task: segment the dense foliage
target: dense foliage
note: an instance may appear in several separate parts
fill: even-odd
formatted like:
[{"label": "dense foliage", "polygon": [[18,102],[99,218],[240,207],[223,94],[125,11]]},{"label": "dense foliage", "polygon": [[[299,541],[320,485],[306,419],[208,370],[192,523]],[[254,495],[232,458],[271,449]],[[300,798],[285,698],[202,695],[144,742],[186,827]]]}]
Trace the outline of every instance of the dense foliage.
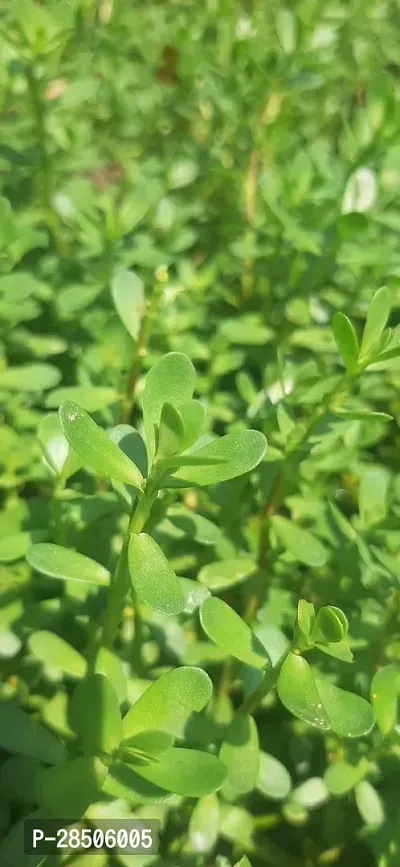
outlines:
[{"label": "dense foliage", "polygon": [[[124,867],[131,866],[228,867],[246,855],[254,867],[398,867],[400,855],[400,730],[396,708],[400,689],[400,486],[399,482],[400,286],[399,4],[393,0],[289,3],[223,0],[130,3],[116,0],[5,0],[0,11],[1,194],[0,201],[0,836],[0,864],[6,867]],[[23,851],[23,819],[32,816],[82,820],[94,827],[101,818],[158,818],[162,826],[160,854],[145,857],[117,854],[26,855]]]}]

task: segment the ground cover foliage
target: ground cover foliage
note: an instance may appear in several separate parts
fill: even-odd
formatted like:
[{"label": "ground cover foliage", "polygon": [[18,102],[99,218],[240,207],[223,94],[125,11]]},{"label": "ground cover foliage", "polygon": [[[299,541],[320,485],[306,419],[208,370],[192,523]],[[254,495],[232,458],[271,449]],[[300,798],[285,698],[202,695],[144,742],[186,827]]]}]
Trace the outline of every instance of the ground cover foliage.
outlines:
[{"label": "ground cover foliage", "polygon": [[[398,3],[373,0],[290,4],[209,0],[201,4],[17,0],[3,3],[0,13],[0,339],[0,834],[0,863],[9,867],[164,865],[230,867],[236,863],[280,867],[396,867],[399,863],[400,544],[399,404],[400,364],[400,192]],[[28,816],[79,819],[93,827],[100,818],[158,818],[162,827],[160,854],[144,857],[102,853],[39,856],[23,854],[23,819]]]}]

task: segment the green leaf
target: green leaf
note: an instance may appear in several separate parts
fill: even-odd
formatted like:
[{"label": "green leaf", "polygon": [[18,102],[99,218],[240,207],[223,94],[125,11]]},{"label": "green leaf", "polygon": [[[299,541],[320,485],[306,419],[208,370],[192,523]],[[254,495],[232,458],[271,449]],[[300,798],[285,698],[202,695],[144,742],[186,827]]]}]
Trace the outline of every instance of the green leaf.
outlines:
[{"label": "green leaf", "polygon": [[397,724],[397,709],[398,699],[400,695],[400,665],[393,663],[382,668],[374,675],[371,685],[371,700],[375,713],[377,724],[382,734],[385,736],[389,734]]},{"label": "green leaf", "polygon": [[315,678],[309,665],[301,656],[289,653],[282,666],[278,681],[278,695],[286,708],[299,718],[324,731],[332,730],[341,737],[361,737],[369,732],[374,724],[374,716],[372,708],[367,701],[359,696],[341,689],[325,680]]},{"label": "green leaf", "polygon": [[334,606],[324,606],[318,611],[312,631],[312,638],[317,643],[334,643],[342,641],[347,636],[348,628],[348,622],[342,610]]},{"label": "green leaf", "polygon": [[114,653],[105,647],[100,647],[96,655],[94,666],[95,673],[103,674],[112,684],[120,704],[125,701],[127,689],[126,678],[124,670],[123,661]]},{"label": "green leaf", "polygon": [[167,402],[163,404],[160,417],[157,451],[157,457],[162,458],[167,458],[175,455],[181,451],[183,447],[184,431],[184,423],[179,411],[173,404]]},{"label": "green leaf", "polygon": [[300,805],[307,809],[312,809],[325,803],[329,797],[328,791],[323,779],[319,777],[310,777],[294,790],[291,795],[291,801]]},{"label": "green leaf", "polygon": [[184,429],[184,433],[182,445],[182,451],[188,449],[199,438],[203,431],[205,420],[205,410],[202,404],[198,400],[192,399],[183,402],[178,405],[180,415],[183,421]]},{"label": "green leaf", "polygon": [[109,767],[108,775],[102,790],[105,795],[114,799],[122,799],[126,801],[133,801],[140,804],[150,804],[168,801],[174,798],[174,794],[166,790],[147,781],[136,772],[136,766],[117,761],[112,763]]},{"label": "green leaf", "polygon": [[218,838],[220,815],[220,809],[218,797],[213,793],[201,797],[196,804],[189,821],[188,832],[189,851],[204,854],[211,851],[216,843]]},{"label": "green leaf", "polygon": [[186,721],[194,711],[201,711],[212,697],[212,683],[208,675],[202,669],[183,666],[172,670],[158,678],[142,695],[131,708],[123,720],[124,738],[129,738],[138,732],[156,730],[164,731],[174,734]]},{"label": "green leaf", "polygon": [[146,439],[150,460],[154,457],[156,445],[156,431],[159,424],[163,405],[166,401],[176,407],[183,402],[192,398],[196,377],[195,370],[190,360],[184,354],[173,352],[164,356],[152,367],[147,376],[143,396],[143,416]]},{"label": "green leaf", "polygon": [[301,634],[302,638],[306,640],[306,644],[312,643],[311,635],[315,619],[315,609],[313,604],[303,599],[298,601],[297,620],[297,627]]},{"label": "green leaf", "polygon": [[259,771],[256,787],[262,794],[271,799],[277,801],[284,800],[290,792],[292,785],[291,777],[285,766],[277,759],[273,756],[260,750]]},{"label": "green leaf", "polygon": [[388,493],[390,481],[390,475],[387,469],[383,467],[370,467],[364,471],[361,477],[359,489],[359,510],[362,523],[364,528],[367,528],[382,521],[386,516],[388,501]]},{"label": "green leaf", "polygon": [[68,581],[70,580],[92,584],[107,586],[110,580],[110,573],[98,563],[74,550],[50,543],[40,543],[30,547],[27,553],[27,560],[33,569],[51,577]]},{"label": "green leaf", "polygon": [[118,314],[122,322],[132,338],[136,341],[138,337],[141,323],[145,310],[145,300],[143,283],[133,271],[122,271],[113,279],[111,287],[111,292],[114,304]]},{"label": "green leaf", "polygon": [[368,826],[375,829],[382,825],[385,820],[385,815],[383,803],[378,793],[369,781],[363,780],[355,786],[355,799],[357,807],[361,817]]},{"label": "green leaf", "polygon": [[218,592],[218,591],[237,584],[243,581],[252,575],[256,571],[257,565],[252,559],[243,557],[234,558],[210,563],[202,567],[197,577],[197,580],[212,591]]},{"label": "green leaf", "polygon": [[53,768],[39,772],[36,783],[36,789],[39,804],[47,809],[52,816],[59,818],[66,818],[75,821],[81,818],[90,804],[99,799],[100,793],[107,775],[107,769],[98,758],[86,757],[80,757],[58,765]]},{"label": "green leaf", "polygon": [[360,354],[360,358],[365,358],[372,352],[379,340],[386,325],[391,309],[391,299],[389,290],[385,287],[381,287],[374,295],[369,306],[363,333]]},{"label": "green leaf", "polygon": [[31,716],[23,711],[12,703],[8,703],[1,701],[0,706],[0,747],[12,753],[17,753],[35,758],[47,764],[55,764],[64,760],[65,756],[65,749],[63,744],[50,732],[38,723],[33,720]]},{"label": "green leaf", "polygon": [[111,441],[104,430],[97,425],[84,410],[71,401],[66,401],[60,407],[60,420],[63,431],[70,445],[81,458],[84,463],[94,468],[102,477],[106,476],[131,485],[141,491],[143,479],[141,474],[135,465],[116,444]]},{"label": "green leaf", "polygon": [[373,130],[379,130],[391,116],[396,104],[396,98],[393,79],[387,72],[381,72],[369,82],[366,92],[366,104],[369,121]]},{"label": "green leaf", "polygon": [[180,577],[179,580],[184,597],[184,613],[192,613],[201,606],[204,601],[211,595],[208,589],[197,582],[191,579]]},{"label": "green leaf", "polygon": [[232,656],[251,666],[260,669],[269,668],[270,662],[266,650],[257,637],[237,613],[226,603],[220,599],[211,597],[204,602],[200,610],[200,621],[205,632],[212,641]]},{"label": "green leaf", "polygon": [[152,537],[145,533],[130,535],[128,554],[129,570],[133,586],[140,599],[156,611],[169,615],[178,614],[183,611],[185,600],[179,580],[166,558],[162,550]]},{"label": "green leaf", "polygon": [[330,793],[336,796],[342,796],[354,788],[363,778],[368,770],[369,766],[368,761],[363,756],[355,766],[344,761],[339,761],[332,764],[328,767],[324,774],[324,781],[327,788]]},{"label": "green leaf", "polygon": [[64,401],[72,401],[85,411],[91,413],[99,412],[104,410],[112,404],[117,402],[119,398],[118,392],[113,388],[108,387],[80,386],[69,386],[56,389],[46,396],[45,407],[58,409]]},{"label": "green leaf", "polygon": [[394,417],[384,412],[379,412],[364,410],[357,410],[353,411],[345,408],[333,408],[333,413],[342,419],[349,421],[353,420],[366,421],[392,421]]},{"label": "green leaf", "polygon": [[309,531],[286,518],[276,515],[271,518],[273,527],[282,543],[285,547],[295,559],[309,566],[317,568],[322,566],[326,563],[327,557],[327,551],[320,541]]},{"label": "green leaf", "polygon": [[215,545],[222,541],[223,535],[221,529],[215,524],[206,518],[181,504],[174,504],[168,510],[168,518],[158,525],[157,530],[160,531],[164,530],[166,520],[169,534],[182,539],[188,537],[202,545]]},{"label": "green leaf", "polygon": [[119,424],[108,431],[109,437],[127,456],[139,469],[143,477],[147,477],[148,471],[147,452],[145,444],[140,434],[136,429],[129,425],[123,424]]},{"label": "green leaf", "polygon": [[251,863],[247,856],[245,855],[244,854],[234,866],[235,867],[252,867]]},{"label": "green leaf", "polygon": [[79,737],[85,752],[89,755],[100,755],[104,753],[112,753],[119,745],[123,735],[122,722],[119,710],[117,695],[113,687],[103,674],[96,673],[81,681],[76,688],[71,702],[70,717],[72,727]]},{"label": "green leaf", "polygon": [[33,655],[43,663],[59,669],[64,673],[74,678],[82,678],[85,674],[87,663],[83,656],[72,646],[59,636],[54,633],[43,630],[31,634],[28,640],[29,649]]},{"label": "green leaf", "polygon": [[0,371],[0,388],[11,391],[32,392],[38,392],[47,390],[54,387],[61,380],[61,373],[58,368],[52,365],[44,363],[37,363],[5,368],[4,370]]},{"label": "green leaf", "polygon": [[160,755],[170,748],[173,744],[173,736],[164,731],[144,731],[136,734],[129,738],[124,738],[123,750],[136,751],[142,752],[150,756],[156,756]]},{"label": "green leaf", "polygon": [[0,562],[7,563],[14,562],[24,557],[34,542],[44,538],[48,535],[46,530],[42,531],[22,532],[7,536],[0,537]]},{"label": "green leaf", "polygon": [[349,319],[342,313],[338,312],[334,314],[332,321],[332,329],[337,346],[344,362],[346,369],[350,372],[356,371],[359,351],[358,339],[354,329]]},{"label": "green leaf", "polygon": [[136,772],[150,782],[168,791],[187,797],[199,797],[217,791],[224,782],[227,772],[225,766],[216,756],[196,750],[176,748],[172,747],[162,755],[157,763],[142,764],[134,766]]},{"label": "green leaf", "polygon": [[218,756],[228,769],[227,782],[235,791],[242,793],[249,792],[256,786],[259,769],[259,749],[257,728],[254,719],[250,716],[237,714],[228,729]]},{"label": "green leaf", "polygon": [[38,426],[37,433],[40,442],[46,459],[54,471],[59,475],[63,472],[65,478],[71,476],[78,470],[81,465],[80,459],[71,449],[63,433],[59,417],[57,413],[49,413],[41,418]]},{"label": "green leaf", "polygon": [[[195,485],[200,486],[219,483],[231,479],[249,472],[257,466],[265,455],[267,444],[265,437],[261,432],[254,430],[248,430],[229,434],[204,446],[186,457],[193,462],[193,466],[188,465],[175,470],[169,475],[165,484],[169,487],[189,487]],[[204,465],[196,465],[196,461],[204,462]]]}]

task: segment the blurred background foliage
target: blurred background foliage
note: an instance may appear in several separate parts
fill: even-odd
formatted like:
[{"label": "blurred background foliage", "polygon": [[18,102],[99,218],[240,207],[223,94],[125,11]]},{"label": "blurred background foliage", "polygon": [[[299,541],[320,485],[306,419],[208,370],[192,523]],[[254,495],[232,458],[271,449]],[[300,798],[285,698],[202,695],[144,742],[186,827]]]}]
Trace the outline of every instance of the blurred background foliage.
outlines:
[{"label": "blurred background foliage", "polygon": [[[0,483],[2,503],[0,529],[0,666],[3,697],[14,697],[60,735],[69,736],[65,708],[70,676],[35,658],[27,642],[34,631],[51,628],[82,653],[90,641],[91,618],[103,600],[69,587],[63,595],[53,583],[33,584],[24,556],[31,542],[50,538],[54,520],[61,541],[109,566],[119,548],[119,501],[91,474],[79,472],[56,520],[51,497],[52,481],[36,434],[41,418],[68,394],[106,426],[116,424],[126,408],[128,374],[138,390],[132,420],[140,428],[141,389],[145,372],[167,350],[188,353],[198,371],[197,393],[206,406],[212,433],[221,434],[248,426],[261,428],[270,441],[269,455],[254,479],[242,478],[205,493],[184,492],[184,505],[215,523],[214,531],[183,533],[178,519],[162,518],[154,530],[179,574],[195,578],[208,564],[254,554],[261,514],[270,499],[285,434],[276,419],[281,404],[296,421],[316,407],[332,384],[339,362],[329,323],[336,310],[345,311],[360,332],[372,294],[383,282],[391,291],[393,328],[398,325],[400,304],[399,3],[395,0],[298,0],[292,3],[208,0],[202,3],[69,0],[4,0],[0,12],[0,404]],[[395,423],[326,418],[300,468],[294,464],[281,494],[285,516],[320,539],[328,552],[324,567],[313,569],[275,536],[264,567],[267,579],[257,625],[273,657],[284,649],[293,624],[299,595],[319,604],[341,604],[348,618],[355,663],[350,671],[335,660],[315,660],[332,677],[366,695],[376,666],[399,659],[398,592],[400,536],[399,401],[400,365],[377,365],[364,377],[351,408],[389,411]],[[399,729],[383,747],[376,732],[351,748],[294,720],[271,698],[258,723],[264,770],[257,790],[243,797],[226,791],[218,807],[214,796],[199,809],[189,800],[151,808],[165,822],[165,863],[227,866],[245,850],[256,864],[396,867],[399,862]],[[202,664],[219,684],[221,657],[188,618],[178,624],[151,614],[145,646],[149,677],[175,664]],[[111,286],[116,273],[132,268],[144,283],[149,324],[138,356],[136,329],[126,330],[114,307]],[[33,801],[28,766],[9,767],[6,751],[0,757],[0,827],[7,828]],[[359,774],[340,798],[326,778],[326,769],[344,758],[356,765],[366,757]],[[232,566],[218,584],[231,606],[244,610],[250,582],[232,579]],[[128,661],[131,623],[128,613],[120,639],[121,659]],[[205,720],[186,735],[195,744],[207,742]],[[140,679],[130,671],[129,700],[140,693]],[[223,726],[230,710],[226,699],[214,717]],[[361,535],[363,557],[347,526]],[[332,517],[328,500],[341,511],[342,519]],[[104,867],[100,854],[91,863]]]}]

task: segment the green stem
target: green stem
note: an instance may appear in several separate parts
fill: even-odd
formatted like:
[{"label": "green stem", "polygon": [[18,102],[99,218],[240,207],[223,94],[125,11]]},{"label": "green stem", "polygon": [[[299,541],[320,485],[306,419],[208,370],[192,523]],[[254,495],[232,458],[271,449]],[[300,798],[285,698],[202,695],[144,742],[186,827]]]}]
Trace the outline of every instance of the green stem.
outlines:
[{"label": "green stem", "polygon": [[130,423],[132,412],[135,396],[136,387],[142,368],[142,360],[147,354],[147,348],[154,319],[157,313],[162,293],[162,283],[160,280],[155,286],[145,314],[142,320],[139,333],[136,344],[132,364],[126,382],[125,392],[121,402],[119,423]]},{"label": "green stem", "polygon": [[276,684],[281,669],[284,662],[292,648],[284,652],[274,667],[273,667],[264,673],[263,679],[257,688],[244,699],[237,712],[242,715],[248,714],[253,712]]},{"label": "green stem", "polygon": [[[148,519],[151,507],[157,494],[157,484],[158,472],[152,471],[149,476],[144,492],[138,497],[116,566],[115,572],[110,585],[108,603],[103,629],[102,644],[111,649],[120,622],[125,603],[126,597],[130,584],[129,578],[128,551],[130,535],[141,533]],[[143,631],[139,605],[134,588],[131,587],[133,600],[135,635],[134,640],[134,650],[137,664],[141,667],[140,652]]]}]

